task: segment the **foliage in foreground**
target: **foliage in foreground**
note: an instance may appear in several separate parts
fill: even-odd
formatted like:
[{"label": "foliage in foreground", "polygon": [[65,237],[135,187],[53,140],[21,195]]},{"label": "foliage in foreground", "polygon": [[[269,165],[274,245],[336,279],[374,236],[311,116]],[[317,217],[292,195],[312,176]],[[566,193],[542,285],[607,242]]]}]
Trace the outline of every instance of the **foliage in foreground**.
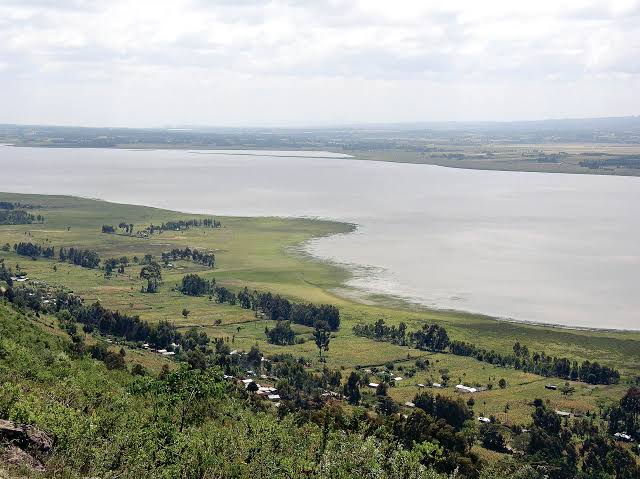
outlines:
[{"label": "foliage in foreground", "polygon": [[295,415],[276,416],[258,401],[233,394],[217,369],[204,371],[184,368],[155,377],[130,375],[126,370],[109,370],[101,363],[86,356],[74,358],[67,339],[43,332],[36,316],[27,317],[0,304],[0,416],[21,423],[35,424],[55,437],[55,448],[47,463],[46,477],[134,477],[138,478],[213,477],[304,477],[437,478],[443,477],[421,464],[422,454],[418,451],[408,451],[374,435],[366,437],[361,432],[351,433],[333,427],[328,416],[320,415],[318,421],[302,421]]}]

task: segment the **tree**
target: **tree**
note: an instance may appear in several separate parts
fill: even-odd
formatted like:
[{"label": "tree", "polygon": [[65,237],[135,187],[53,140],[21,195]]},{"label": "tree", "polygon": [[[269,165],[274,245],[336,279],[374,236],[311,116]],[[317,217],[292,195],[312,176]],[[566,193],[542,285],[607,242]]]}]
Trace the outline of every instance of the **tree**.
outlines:
[{"label": "tree", "polygon": [[146,293],[154,293],[158,291],[159,286],[162,279],[161,270],[161,266],[157,262],[151,261],[150,263],[144,266],[141,270],[139,275],[141,279],[147,280],[147,284]]},{"label": "tree", "polygon": [[178,414],[179,431],[182,432],[185,426],[191,423],[195,423],[202,419],[208,410],[207,401],[211,399],[217,399],[221,397],[224,389],[219,371],[211,369],[204,370],[196,369],[190,369],[184,364],[180,369],[166,374],[164,378],[153,383],[151,392],[163,399],[169,408],[173,408]]},{"label": "tree", "polygon": [[634,419],[637,419],[640,414],[640,388],[633,386],[627,391],[624,397],[620,400],[620,404],[623,409],[633,415]]},{"label": "tree", "polygon": [[330,336],[330,332],[329,327],[327,322],[321,320],[316,322],[313,334],[315,343],[319,350],[320,361],[324,361],[323,355],[323,351],[325,352],[329,350]]},{"label": "tree", "polygon": [[360,378],[356,372],[351,372],[346,384],[344,386],[344,396],[347,397],[349,403],[353,405],[359,404],[361,397],[359,386]]},{"label": "tree", "polygon": [[428,392],[419,392],[414,398],[413,402],[417,408],[423,410],[426,414],[433,415],[435,402],[433,396]]},{"label": "tree", "polygon": [[187,309],[185,308],[184,307],[182,311],[182,315],[186,320],[187,318],[190,313],[191,312]]},{"label": "tree", "polygon": [[412,334],[412,337],[418,349],[429,350],[436,352],[442,351],[449,346],[450,342],[447,332],[442,326],[435,324],[424,324],[422,329]]},{"label": "tree", "polygon": [[257,345],[257,344],[253,346],[252,346],[248,354],[247,355],[247,360],[250,364],[254,366],[258,366],[261,364],[262,360],[262,355]]},{"label": "tree", "polygon": [[399,411],[399,407],[397,403],[393,399],[388,396],[378,396],[378,403],[376,409],[380,414],[387,416],[397,413]]},{"label": "tree", "polygon": [[278,321],[275,327],[270,330],[267,326],[265,329],[265,333],[269,342],[273,344],[280,345],[290,345],[295,343],[295,334],[290,325],[290,321]]},{"label": "tree", "polygon": [[498,383],[500,389],[505,389],[507,385],[506,380],[503,378],[501,378]]},{"label": "tree", "polygon": [[483,447],[492,450],[500,452],[504,452],[506,449],[506,443],[503,435],[498,426],[494,424],[483,424],[480,429],[480,434],[482,442]]},{"label": "tree", "polygon": [[575,387],[571,386],[569,382],[564,382],[566,383],[562,386],[560,388],[561,393],[565,396],[572,395],[575,391]]}]

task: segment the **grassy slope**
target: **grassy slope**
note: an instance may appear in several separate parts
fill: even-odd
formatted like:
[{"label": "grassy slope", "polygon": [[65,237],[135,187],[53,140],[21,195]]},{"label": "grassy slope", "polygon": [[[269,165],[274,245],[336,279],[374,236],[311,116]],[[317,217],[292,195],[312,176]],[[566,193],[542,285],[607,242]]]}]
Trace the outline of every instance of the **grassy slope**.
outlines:
[{"label": "grassy slope", "polygon": [[[312,340],[288,348],[266,344],[264,332],[265,321],[256,322],[251,312],[227,305],[217,305],[204,298],[190,298],[169,290],[188,272],[195,272],[234,288],[246,287],[277,292],[296,300],[333,303],[341,308],[343,326],[332,340],[328,359],[330,366],[343,368],[346,373],[357,365],[381,365],[389,361],[404,361],[408,367],[407,354],[414,358],[423,352],[357,337],[350,330],[357,322],[372,322],[381,317],[391,324],[405,321],[413,331],[426,321],[436,321],[445,325],[453,337],[505,352],[518,340],[535,350],[580,359],[597,360],[621,369],[626,379],[640,373],[640,333],[580,331],[501,322],[483,316],[453,312],[417,311],[399,306],[365,305],[334,295],[347,276],[346,271],[331,265],[313,261],[295,252],[295,247],[311,237],[349,231],[349,225],[312,220],[272,218],[220,218],[224,227],[218,230],[196,228],[186,232],[166,232],[147,240],[121,235],[107,235],[99,233],[101,224],[133,223],[138,230],[151,223],[195,216],[151,208],[67,197],[37,196],[0,193],[0,201],[18,201],[42,205],[46,224],[0,227],[0,244],[27,241],[96,249],[102,258],[151,254],[158,256],[172,246],[210,248],[216,250],[217,264],[216,270],[207,270],[188,262],[176,262],[176,270],[163,270],[164,284],[159,294],[140,294],[139,266],[131,266],[126,273],[106,281],[102,273],[42,259],[35,261],[11,253],[0,252],[10,266],[20,264],[32,277],[67,286],[90,300],[99,299],[105,306],[137,314],[151,321],[168,319],[183,327],[196,325],[204,328],[210,336],[234,337],[235,347],[245,349],[257,342],[265,352],[284,351],[315,357],[316,350]],[[567,399],[544,389],[545,379],[516,371],[492,367],[474,360],[446,355],[435,355],[435,367],[401,383],[391,393],[397,400],[408,401],[416,392],[415,384],[438,378],[441,367],[448,369],[453,383],[460,378],[466,382],[495,383],[503,376],[510,385],[506,390],[493,389],[476,395],[477,412],[502,416],[505,403],[510,403],[509,420],[525,420],[530,411],[528,404],[533,397],[548,397],[556,408],[597,409],[599,401],[616,400],[625,389],[625,385],[593,388],[576,382],[577,393]],[[186,320],[180,314],[184,307],[192,311]],[[309,329],[296,326],[297,331],[308,337]],[[449,388],[445,393],[454,394]]]}]

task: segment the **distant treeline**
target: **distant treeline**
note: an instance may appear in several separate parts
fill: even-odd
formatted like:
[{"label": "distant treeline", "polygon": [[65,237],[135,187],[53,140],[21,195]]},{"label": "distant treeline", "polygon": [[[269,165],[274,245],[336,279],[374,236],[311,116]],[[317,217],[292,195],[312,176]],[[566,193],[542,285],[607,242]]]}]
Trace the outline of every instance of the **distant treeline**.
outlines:
[{"label": "distant treeline", "polygon": [[153,225],[153,224],[138,232],[138,236],[148,236],[157,233],[161,233],[165,231],[179,231],[186,230],[193,227],[220,228],[222,223],[212,218],[205,219],[175,220],[165,222],[160,225]]},{"label": "distant treeline", "polygon": [[0,209],[0,225],[19,225],[23,224],[44,223],[44,218],[41,214],[33,215],[23,210],[11,209]]},{"label": "distant treeline", "polygon": [[93,269],[98,268],[100,261],[98,253],[92,250],[82,250],[77,248],[71,247],[67,250],[62,246],[59,251],[59,257],[60,261],[64,261],[87,268]]},{"label": "distant treeline", "polygon": [[166,262],[172,260],[174,261],[179,259],[184,260],[190,260],[197,263],[213,268],[215,264],[215,254],[185,247],[184,249],[175,248],[168,252],[162,252],[162,260]]},{"label": "distant treeline", "polygon": [[339,329],[340,321],[340,314],[338,308],[332,305],[324,304],[319,305],[298,303],[293,303],[279,295],[275,295],[270,292],[264,293],[256,291],[250,292],[246,287],[241,291],[237,295],[226,288],[216,286],[215,280],[210,281],[202,278],[196,274],[188,274],[183,277],[180,291],[184,294],[193,296],[212,295],[218,303],[238,304],[245,309],[250,309],[263,314],[269,319],[280,321],[290,321],[296,324],[312,326],[318,321],[326,321],[330,330],[335,331]]},{"label": "distant treeline", "polygon": [[[100,260],[98,253],[92,250],[83,250],[72,247],[68,248],[60,247],[58,257],[60,261],[67,262],[87,268],[95,269],[99,266]],[[49,259],[55,259],[55,250],[53,246],[45,247],[29,242],[22,242],[14,244],[13,248],[16,253],[23,256],[28,256],[34,258],[41,257]]]},{"label": "distant treeline", "polygon": [[595,160],[584,160],[580,162],[580,166],[592,169],[608,168],[615,167],[636,169],[640,169],[640,157],[619,157],[615,158],[611,158]]},{"label": "distant treeline", "polygon": [[528,347],[516,342],[513,348],[513,354],[503,354],[482,348],[470,343],[459,341],[450,341],[445,328],[436,324],[425,324],[418,332],[408,333],[405,323],[400,323],[398,327],[385,325],[385,321],[381,319],[373,324],[358,324],[353,327],[354,334],[379,341],[386,341],[415,347],[419,349],[441,352],[447,350],[454,355],[471,357],[483,362],[502,367],[510,367],[544,376],[586,382],[590,384],[614,384],[619,382],[620,376],[618,371],[609,367],[601,365],[597,362],[585,361],[579,364],[566,358],[558,358],[550,356],[543,352],[530,352]]},{"label": "distant treeline", "polygon": [[[147,237],[155,233],[161,233],[165,231],[177,231],[186,230],[192,227],[220,228],[222,223],[212,218],[205,218],[207,219],[175,220],[165,222],[160,225],[151,225],[137,232],[137,236],[142,237]],[[133,235],[134,229],[134,225],[123,221],[119,223],[117,228],[124,230],[125,233],[129,235]],[[115,234],[117,231],[116,226],[104,224],[101,228],[101,232],[107,234]]]},{"label": "distant treeline", "polygon": [[55,258],[55,252],[54,247],[44,247],[28,242],[21,242],[13,245],[13,249],[18,255],[27,256],[34,258],[38,257],[51,258]]},{"label": "distant treeline", "polygon": [[33,215],[23,210],[27,209],[35,209],[39,206],[17,202],[0,201],[0,225],[15,225],[39,223],[44,223],[44,218],[41,214]]},{"label": "distant treeline", "polygon": [[25,203],[15,202],[0,201],[0,210],[4,210],[25,209],[33,209],[40,208],[40,206]]},{"label": "distant treeline", "polygon": [[551,376],[594,384],[614,384],[619,382],[620,375],[617,370],[601,365],[597,362],[584,361],[579,366],[577,361],[572,361],[563,357],[558,358],[550,356],[543,352],[529,352],[528,347],[516,342],[513,347],[514,354],[502,354],[487,350],[465,342],[455,341],[449,345],[449,349],[452,353],[457,355],[475,357],[477,360],[505,367],[510,367],[544,376]]},{"label": "distant treeline", "polygon": [[[118,223],[118,228],[122,229],[126,232],[125,233],[130,235],[133,234],[134,225],[129,223],[123,222]],[[102,233],[111,234],[115,234],[116,232],[116,228],[112,225],[102,225],[101,231]]]}]

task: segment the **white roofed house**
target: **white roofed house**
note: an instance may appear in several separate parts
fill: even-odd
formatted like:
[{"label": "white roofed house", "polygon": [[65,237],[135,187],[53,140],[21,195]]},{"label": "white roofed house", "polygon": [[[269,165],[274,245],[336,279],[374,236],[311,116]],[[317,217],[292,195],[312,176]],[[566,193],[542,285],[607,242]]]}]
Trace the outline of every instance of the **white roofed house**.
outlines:
[{"label": "white roofed house", "polygon": [[478,388],[466,386],[461,384],[459,384],[455,386],[456,391],[463,393],[476,393]]},{"label": "white roofed house", "polygon": [[629,442],[633,441],[633,439],[629,434],[622,432],[617,432],[612,436],[618,440]]}]

